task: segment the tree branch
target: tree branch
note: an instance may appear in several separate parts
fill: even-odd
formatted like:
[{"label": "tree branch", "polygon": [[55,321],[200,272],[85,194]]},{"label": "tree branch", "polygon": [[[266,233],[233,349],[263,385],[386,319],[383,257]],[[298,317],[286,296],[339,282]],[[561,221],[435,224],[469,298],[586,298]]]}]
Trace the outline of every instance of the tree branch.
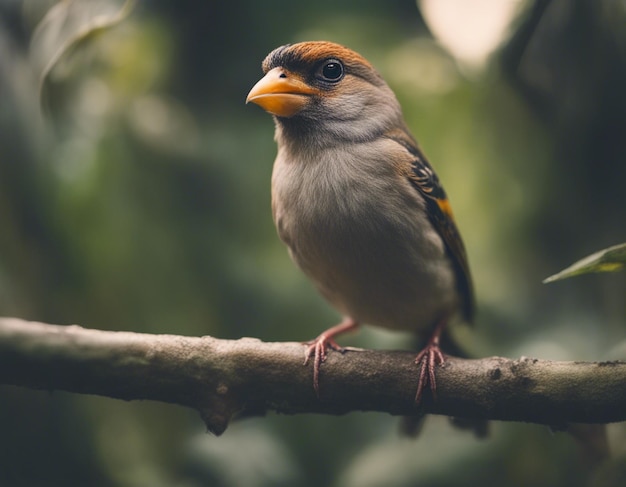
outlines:
[{"label": "tree branch", "polygon": [[418,412],[414,402],[417,374],[414,351],[349,351],[344,354],[331,353],[322,367],[320,399],[313,392],[311,366],[303,366],[303,345],[296,343],[267,343],[251,338],[232,340],[91,330],[75,326],[60,326],[26,321],[14,318],[0,318],[0,383],[33,388],[100,395],[127,400],[156,400],[190,407],[199,411],[209,430],[221,435],[232,417],[239,414],[262,414],[269,410],[290,414],[301,413],[343,414],[355,410],[385,412],[396,415],[442,414],[462,418],[529,422],[564,427],[569,423],[605,423],[626,420],[626,362],[558,362],[525,358],[514,360],[499,357],[471,360],[449,357],[444,366],[437,369],[438,396],[434,403],[428,394]]}]

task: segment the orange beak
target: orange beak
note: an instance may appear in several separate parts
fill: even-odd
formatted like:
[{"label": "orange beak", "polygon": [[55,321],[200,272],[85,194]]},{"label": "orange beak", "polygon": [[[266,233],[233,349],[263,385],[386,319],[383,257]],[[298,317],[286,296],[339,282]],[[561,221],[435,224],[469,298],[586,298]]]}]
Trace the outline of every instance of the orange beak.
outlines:
[{"label": "orange beak", "polygon": [[261,79],[256,83],[249,93],[246,99],[246,103],[252,102],[260,106],[269,113],[281,117],[291,117],[301,111],[308,104],[310,96],[318,93],[318,91],[312,88],[298,77],[292,74],[280,67],[276,67],[271,70]]}]

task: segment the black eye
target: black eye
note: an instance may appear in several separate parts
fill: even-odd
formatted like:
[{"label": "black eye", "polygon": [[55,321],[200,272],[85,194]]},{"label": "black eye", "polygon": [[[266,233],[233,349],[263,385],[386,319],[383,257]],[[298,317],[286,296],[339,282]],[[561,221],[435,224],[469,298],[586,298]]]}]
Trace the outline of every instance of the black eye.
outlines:
[{"label": "black eye", "polygon": [[331,82],[337,82],[343,77],[344,73],[344,68],[341,62],[334,60],[328,60],[323,63],[320,71],[321,79]]}]

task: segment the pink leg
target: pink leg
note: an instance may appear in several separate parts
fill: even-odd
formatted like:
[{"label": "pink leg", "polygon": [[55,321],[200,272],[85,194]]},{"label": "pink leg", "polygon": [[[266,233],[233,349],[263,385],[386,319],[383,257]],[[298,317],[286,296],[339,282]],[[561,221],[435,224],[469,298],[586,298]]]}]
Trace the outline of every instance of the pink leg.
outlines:
[{"label": "pink leg", "polygon": [[351,318],[345,317],[342,322],[335,326],[330,328],[322,333],[316,338],[306,344],[304,365],[308,364],[309,358],[313,357],[313,385],[317,396],[319,397],[319,375],[321,364],[326,360],[327,354],[327,350],[330,349],[342,352],[345,350],[335,342],[334,337],[355,329],[360,325]]},{"label": "pink leg", "polygon": [[435,367],[444,363],[445,359],[439,345],[440,336],[447,322],[447,319],[443,319],[438,322],[428,342],[422,351],[416,356],[415,363],[421,365],[416,394],[415,398],[415,402],[418,406],[422,399],[424,390],[429,387],[432,393],[434,401],[436,398],[436,390]]}]

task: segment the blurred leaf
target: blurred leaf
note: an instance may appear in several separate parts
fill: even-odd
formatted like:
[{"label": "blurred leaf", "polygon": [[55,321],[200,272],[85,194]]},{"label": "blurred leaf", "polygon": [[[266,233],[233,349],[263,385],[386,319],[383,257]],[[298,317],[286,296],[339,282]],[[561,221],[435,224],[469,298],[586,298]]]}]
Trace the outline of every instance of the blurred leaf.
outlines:
[{"label": "blurred leaf", "polygon": [[542,283],[548,283],[567,278],[583,274],[601,272],[614,272],[622,269],[626,261],[626,244],[620,244],[597,252],[583,259],[578,261],[562,271],[545,279]]},{"label": "blurred leaf", "polygon": [[30,48],[30,55],[39,83],[39,99],[41,108],[46,107],[46,86],[53,69],[65,55],[73,51],[84,41],[101,32],[118,24],[129,15],[135,4],[135,0],[62,0],[49,10],[37,27],[33,35]]}]

